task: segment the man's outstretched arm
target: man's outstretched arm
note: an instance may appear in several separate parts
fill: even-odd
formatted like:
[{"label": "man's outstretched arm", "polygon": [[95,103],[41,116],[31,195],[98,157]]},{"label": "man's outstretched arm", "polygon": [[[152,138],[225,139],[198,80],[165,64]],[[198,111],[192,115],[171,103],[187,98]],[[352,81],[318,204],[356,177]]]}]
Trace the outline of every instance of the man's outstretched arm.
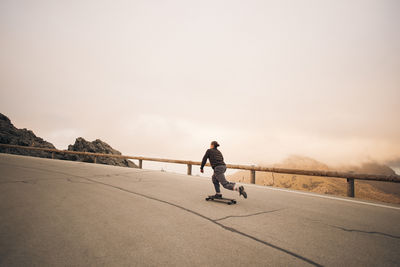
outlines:
[{"label": "man's outstretched arm", "polygon": [[203,169],[206,163],[209,156],[209,152],[208,149],[203,157],[201,165],[200,170],[204,170]]}]

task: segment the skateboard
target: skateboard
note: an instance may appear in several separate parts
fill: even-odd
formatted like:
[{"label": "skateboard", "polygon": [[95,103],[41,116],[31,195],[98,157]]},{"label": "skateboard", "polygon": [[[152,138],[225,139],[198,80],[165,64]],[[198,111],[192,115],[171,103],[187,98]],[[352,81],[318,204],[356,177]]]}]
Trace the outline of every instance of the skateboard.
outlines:
[{"label": "skateboard", "polygon": [[225,203],[229,205],[236,204],[236,200],[235,199],[223,198],[224,197],[218,198],[212,195],[204,199],[207,201],[211,200],[213,201]]}]

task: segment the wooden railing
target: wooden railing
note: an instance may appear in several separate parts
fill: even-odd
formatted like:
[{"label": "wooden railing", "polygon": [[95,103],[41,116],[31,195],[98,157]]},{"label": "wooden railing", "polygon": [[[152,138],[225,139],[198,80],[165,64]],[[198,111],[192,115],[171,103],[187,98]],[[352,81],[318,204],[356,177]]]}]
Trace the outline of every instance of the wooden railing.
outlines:
[{"label": "wooden railing", "polygon": [[[362,174],[350,172],[324,171],[314,170],[309,170],[291,169],[255,166],[231,164],[226,164],[227,168],[234,169],[246,170],[250,171],[250,183],[255,184],[256,176],[256,172],[267,172],[287,174],[292,174],[312,176],[317,176],[331,178],[343,178],[347,179],[347,197],[355,197],[354,180],[364,180],[400,183],[400,175],[388,175],[366,174]],[[0,144],[0,147],[8,148],[32,150],[51,152],[52,158],[55,159],[55,153],[66,154],[73,154],[91,156],[94,158],[94,163],[96,163],[98,157],[109,157],[125,159],[134,159],[139,161],[139,168],[143,168],[143,161],[150,161],[171,163],[180,164],[187,164],[187,174],[192,176],[192,165],[201,165],[201,162],[197,161],[181,160],[158,158],[109,154],[108,154],[74,151],[35,147],[4,144]],[[205,166],[211,166],[208,162]]]}]

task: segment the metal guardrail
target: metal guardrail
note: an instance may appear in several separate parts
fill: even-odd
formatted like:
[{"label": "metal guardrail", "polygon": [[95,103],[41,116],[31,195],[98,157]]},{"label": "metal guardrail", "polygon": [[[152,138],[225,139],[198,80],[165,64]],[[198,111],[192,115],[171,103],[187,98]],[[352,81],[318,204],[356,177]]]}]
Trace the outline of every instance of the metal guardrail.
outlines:
[{"label": "metal guardrail", "polygon": [[[363,180],[376,181],[400,183],[400,175],[386,175],[364,174],[359,174],[351,172],[324,171],[312,170],[289,169],[281,168],[266,167],[232,164],[226,164],[227,168],[233,169],[248,170],[250,171],[250,183],[255,184],[256,176],[256,172],[267,172],[287,174],[293,174],[311,176],[317,176],[331,178],[343,178],[347,179],[347,197],[355,197],[354,188],[354,180]],[[95,153],[54,149],[37,147],[22,146],[6,144],[0,144],[0,147],[20,149],[43,151],[52,153],[53,160],[55,153],[66,154],[73,154],[90,156],[94,157],[94,163],[97,163],[97,157],[109,157],[125,159],[134,159],[139,161],[139,168],[143,167],[143,161],[150,161],[171,163],[180,164],[187,164],[187,174],[192,176],[192,165],[202,165],[199,161],[180,160],[157,158],[137,156],[133,156],[110,154]],[[211,166],[208,162],[205,166]]]}]

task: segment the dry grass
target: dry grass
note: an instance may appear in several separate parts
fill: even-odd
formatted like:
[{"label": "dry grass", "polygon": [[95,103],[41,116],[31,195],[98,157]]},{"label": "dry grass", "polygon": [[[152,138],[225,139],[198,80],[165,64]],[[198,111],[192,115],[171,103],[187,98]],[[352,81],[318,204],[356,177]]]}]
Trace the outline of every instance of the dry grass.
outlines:
[{"label": "dry grass", "polygon": [[[347,184],[345,179],[337,178],[330,178],[310,176],[296,175],[283,174],[260,172],[256,172],[256,184],[261,185],[278,187],[313,192],[323,194],[329,194],[333,195],[346,196],[347,188]],[[400,196],[384,192],[374,186],[361,181],[355,181],[355,195],[357,198],[391,203],[400,204]],[[232,175],[228,176],[228,179],[232,181],[248,183],[250,182],[250,171],[239,171]]]}]

